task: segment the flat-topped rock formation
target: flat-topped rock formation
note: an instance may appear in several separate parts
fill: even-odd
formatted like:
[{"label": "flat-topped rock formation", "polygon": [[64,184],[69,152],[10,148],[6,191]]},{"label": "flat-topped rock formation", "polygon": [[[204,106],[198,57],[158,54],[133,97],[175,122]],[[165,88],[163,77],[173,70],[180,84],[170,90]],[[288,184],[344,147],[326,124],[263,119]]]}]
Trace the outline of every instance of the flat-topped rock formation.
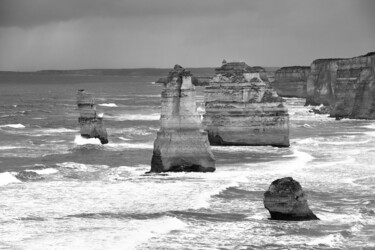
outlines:
[{"label": "flat-topped rock formation", "polygon": [[191,73],[180,66],[176,65],[173,70],[170,71],[161,94],[162,99],[161,110],[161,128],[157,133],[157,137],[154,143],[154,147],[150,172],[183,171],[188,171],[211,172],[215,171],[215,160],[210,148],[207,133],[203,129],[200,116],[197,111],[195,95],[196,95]]},{"label": "flat-topped rock formation", "polygon": [[308,79],[307,86],[307,91],[308,97],[306,101],[306,105],[316,105],[323,104],[331,107],[330,116],[338,118],[367,119],[375,119],[375,51],[362,56],[346,59],[323,59],[315,60],[311,66],[311,73]]},{"label": "flat-topped rock formation", "polygon": [[106,129],[103,123],[103,116],[97,115],[95,102],[91,94],[86,92],[82,89],[77,91],[77,103],[78,109],[80,113],[80,117],[78,119],[80,126],[80,132],[82,137],[87,138],[97,138],[104,144],[108,143],[108,137]]},{"label": "flat-topped rock formation", "polygon": [[288,220],[292,221],[311,220],[319,220],[318,218],[310,209],[307,202],[307,197],[302,188],[300,184],[291,177],[287,177],[279,179],[272,182],[268,190],[264,194],[264,200],[263,200],[265,208],[270,212],[271,219],[276,220]]},{"label": "flat-topped rock formation", "polygon": [[205,88],[205,104],[206,112],[203,119],[204,124],[208,133],[211,145],[268,145],[284,147],[289,146],[289,121],[288,110],[283,104],[283,99],[277,95],[276,91],[271,88],[268,83],[264,82],[261,78],[260,74],[243,62],[229,62],[216,69],[216,74],[211,81],[209,86]]},{"label": "flat-topped rock formation", "polygon": [[290,67],[283,67],[279,69],[275,72],[275,80],[272,84],[272,86],[276,91],[279,96],[284,97],[288,97],[307,98],[307,79],[310,72],[310,67],[300,66],[292,66]]}]

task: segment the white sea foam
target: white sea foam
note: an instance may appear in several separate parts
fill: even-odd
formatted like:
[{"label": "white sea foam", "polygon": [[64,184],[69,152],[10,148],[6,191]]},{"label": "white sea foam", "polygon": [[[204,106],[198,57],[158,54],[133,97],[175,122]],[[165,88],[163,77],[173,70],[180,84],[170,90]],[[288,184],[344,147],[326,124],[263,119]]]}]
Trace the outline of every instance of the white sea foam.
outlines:
[{"label": "white sea foam", "polygon": [[85,145],[90,144],[97,145],[101,145],[101,143],[99,139],[97,138],[83,138],[82,136],[78,135],[76,135],[74,141],[75,144],[78,145]]},{"label": "white sea foam", "polygon": [[130,221],[128,225],[132,228],[126,235],[122,243],[123,244],[120,248],[121,250],[124,245],[128,249],[136,249],[141,244],[147,242],[147,240],[158,235],[162,234],[166,234],[173,230],[183,230],[186,226],[186,224],[180,220],[174,217],[165,216],[165,217],[158,218],[153,220],[141,221]]},{"label": "white sea foam", "polygon": [[22,148],[24,147],[14,146],[0,146],[0,150],[4,150],[17,149]]},{"label": "white sea foam", "polygon": [[8,172],[2,172],[4,173],[0,173],[0,186],[4,186],[9,184],[12,183],[22,182],[15,177],[15,176]]},{"label": "white sea foam", "polygon": [[109,143],[105,146],[108,148],[108,147],[115,150],[130,149],[152,149],[153,147],[153,143],[151,142],[149,143]]},{"label": "white sea foam", "polygon": [[126,141],[130,140],[130,139],[122,137],[119,137],[120,140]]},{"label": "white sea foam", "polygon": [[99,106],[110,107],[119,107],[114,103],[101,103],[103,104],[98,104]]},{"label": "white sea foam", "polygon": [[326,236],[318,237],[308,242],[306,242],[306,244],[311,246],[315,245],[320,246],[339,247],[346,241],[344,237],[341,234],[337,233],[335,234],[330,234]]},{"label": "white sea foam", "polygon": [[4,125],[0,125],[0,128],[6,127],[19,129],[23,129],[26,127],[22,124],[8,124]]},{"label": "white sea foam", "polygon": [[160,114],[155,113],[153,114],[147,114],[149,115],[143,114],[122,114],[120,115],[107,117],[107,119],[118,121],[135,120],[159,120],[160,118]]},{"label": "white sea foam", "polygon": [[45,134],[49,134],[64,133],[69,133],[78,132],[78,130],[69,129],[67,128],[62,127],[60,128],[50,128],[42,129],[42,131],[41,132]]},{"label": "white sea foam", "polygon": [[[110,167],[106,165],[97,165],[87,164],[72,162],[64,162],[62,163],[57,163],[56,165],[62,168],[71,169],[73,169],[79,171],[83,171],[90,172],[100,170],[107,169]],[[32,171],[34,171],[33,169]]]},{"label": "white sea foam", "polygon": [[26,170],[24,171],[30,172],[34,172],[40,175],[46,175],[53,174],[58,172],[58,170],[53,168],[48,168],[44,169],[40,169],[36,170],[38,169],[33,170],[35,169]]},{"label": "white sea foam", "polygon": [[368,125],[362,126],[363,128],[374,129],[375,129],[375,124],[372,124]]}]

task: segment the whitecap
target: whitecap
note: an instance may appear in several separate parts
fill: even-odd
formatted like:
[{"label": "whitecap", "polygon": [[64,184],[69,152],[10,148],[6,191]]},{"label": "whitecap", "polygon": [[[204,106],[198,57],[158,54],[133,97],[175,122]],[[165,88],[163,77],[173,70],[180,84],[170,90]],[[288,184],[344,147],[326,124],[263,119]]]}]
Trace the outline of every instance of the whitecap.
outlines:
[{"label": "whitecap", "polygon": [[98,104],[99,106],[110,107],[119,107],[114,103],[101,103],[103,104]]},{"label": "whitecap", "polygon": [[8,124],[4,125],[0,125],[0,128],[7,127],[21,129],[25,128],[25,126],[21,124]]},{"label": "whitecap", "polygon": [[369,129],[375,129],[375,124],[371,124],[369,125],[361,126],[361,127]]},{"label": "whitecap", "polygon": [[107,117],[107,119],[118,121],[135,120],[159,120],[160,118],[160,114],[159,114],[153,113],[155,114],[148,114],[150,115],[142,114],[123,114],[116,116]]},{"label": "whitecap", "polygon": [[47,169],[43,169],[35,170],[37,169],[24,170],[27,172],[34,172],[40,175],[46,175],[53,174],[58,172],[58,170],[53,168],[45,168]]},{"label": "whitecap", "polygon": [[[96,171],[99,169],[107,169],[110,167],[106,165],[95,165],[87,164],[72,162],[64,162],[62,163],[57,163],[56,165],[62,168],[71,169],[73,169],[79,171],[84,171],[89,172]],[[36,172],[33,170],[32,170],[32,171]]]},{"label": "whitecap", "polygon": [[22,182],[15,177],[15,176],[8,172],[2,172],[4,173],[0,173],[0,186],[4,186],[7,185],[11,183],[15,183]]},{"label": "whitecap", "polygon": [[149,143],[110,143],[106,145],[108,149],[108,147],[115,150],[130,149],[153,149],[153,143],[151,142]]},{"label": "whitecap", "polygon": [[49,134],[62,133],[69,133],[78,132],[78,130],[69,129],[67,128],[62,127],[60,128],[47,128],[42,130],[41,132],[45,134]]},{"label": "whitecap", "polygon": [[4,150],[17,149],[22,148],[24,147],[14,146],[0,146],[0,150]]},{"label": "whitecap", "polygon": [[75,144],[78,145],[86,145],[88,144],[101,145],[101,143],[99,139],[97,138],[83,138],[82,136],[78,135],[76,135],[74,141]]},{"label": "whitecap", "polygon": [[120,141],[121,140],[127,141],[130,140],[130,139],[122,137],[119,137]]},{"label": "whitecap", "polygon": [[128,230],[131,232],[127,232],[125,237],[122,243],[127,249],[136,249],[141,244],[148,241],[148,239],[155,237],[161,234],[166,234],[172,231],[177,230],[182,230],[187,226],[184,222],[179,219],[174,217],[165,216],[160,218],[144,221],[137,221],[133,220],[128,223],[128,226],[132,228],[132,230]]}]

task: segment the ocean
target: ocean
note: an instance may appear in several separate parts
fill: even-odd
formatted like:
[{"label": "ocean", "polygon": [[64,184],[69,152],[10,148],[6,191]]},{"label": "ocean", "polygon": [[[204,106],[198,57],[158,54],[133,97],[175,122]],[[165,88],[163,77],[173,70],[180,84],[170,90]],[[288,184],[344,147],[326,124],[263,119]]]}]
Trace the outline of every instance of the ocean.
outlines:
[{"label": "ocean", "polygon": [[[291,98],[285,99],[290,115],[290,134],[291,146],[287,148],[266,147],[211,147],[216,159],[216,171],[212,173],[182,173],[148,174],[156,132],[159,128],[161,86],[153,83],[158,77],[38,75],[0,75],[0,249],[237,249],[375,249],[375,121],[345,119],[338,121],[327,116],[309,113],[303,99]],[[270,215],[263,205],[263,195],[273,180],[288,176],[299,181],[307,194],[310,208],[319,217],[320,221],[289,222],[269,220]],[[97,139],[84,139],[79,136],[78,114],[75,101],[77,89],[83,89],[94,94],[98,111],[104,113],[104,120],[109,136],[109,144],[101,145]],[[22,170],[37,172],[38,180],[20,180],[15,177]],[[198,87],[198,110],[203,114],[203,87]]]}]

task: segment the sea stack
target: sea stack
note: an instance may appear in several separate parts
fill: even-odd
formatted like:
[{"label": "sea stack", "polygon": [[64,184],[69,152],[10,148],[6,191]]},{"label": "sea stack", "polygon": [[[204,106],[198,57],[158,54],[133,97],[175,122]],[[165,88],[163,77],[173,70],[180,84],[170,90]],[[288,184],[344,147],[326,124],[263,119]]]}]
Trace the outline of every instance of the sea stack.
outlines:
[{"label": "sea stack", "polygon": [[86,92],[81,88],[77,93],[77,104],[80,114],[78,121],[80,125],[80,132],[82,137],[87,138],[98,138],[102,144],[108,144],[108,138],[106,128],[104,127],[102,115],[97,115],[95,102],[91,94]]},{"label": "sea stack", "polygon": [[300,184],[291,177],[283,177],[285,178],[278,179],[272,182],[268,190],[264,194],[264,205],[266,209],[270,212],[271,219],[276,220],[287,220],[291,221],[312,220],[320,220],[310,209],[307,202],[307,198]]},{"label": "sea stack", "polygon": [[330,107],[330,116],[339,119],[343,118],[360,119],[375,119],[375,51],[362,56],[346,59],[319,59],[314,61],[311,66],[311,71],[307,83],[307,93],[308,97],[306,101],[306,105],[316,105],[323,104]]},{"label": "sea stack", "polygon": [[161,94],[162,99],[161,108],[161,125],[160,129],[157,133],[157,137],[154,143],[154,147],[150,172],[165,172],[170,171],[177,172],[182,171],[211,172],[215,171],[215,160],[210,148],[207,133],[203,129],[200,116],[197,111],[195,86],[192,81],[192,76],[190,72],[178,65],[174,65],[176,66],[170,71]]},{"label": "sea stack", "polygon": [[272,86],[276,91],[279,96],[283,97],[287,97],[306,98],[307,96],[307,79],[310,72],[310,67],[302,66],[291,66],[289,67],[283,67],[279,69],[275,73],[275,80],[272,84]]},{"label": "sea stack", "polygon": [[234,145],[241,146],[251,145],[256,146],[267,145],[283,147],[289,146],[289,117],[287,108],[283,105],[283,99],[277,95],[276,91],[270,87],[269,83],[264,81],[265,74],[261,74],[259,67],[252,68],[243,62],[231,62],[223,64],[220,68],[215,69],[215,75],[205,90],[205,107],[206,111],[203,121],[208,134],[211,145],[226,146]]}]

